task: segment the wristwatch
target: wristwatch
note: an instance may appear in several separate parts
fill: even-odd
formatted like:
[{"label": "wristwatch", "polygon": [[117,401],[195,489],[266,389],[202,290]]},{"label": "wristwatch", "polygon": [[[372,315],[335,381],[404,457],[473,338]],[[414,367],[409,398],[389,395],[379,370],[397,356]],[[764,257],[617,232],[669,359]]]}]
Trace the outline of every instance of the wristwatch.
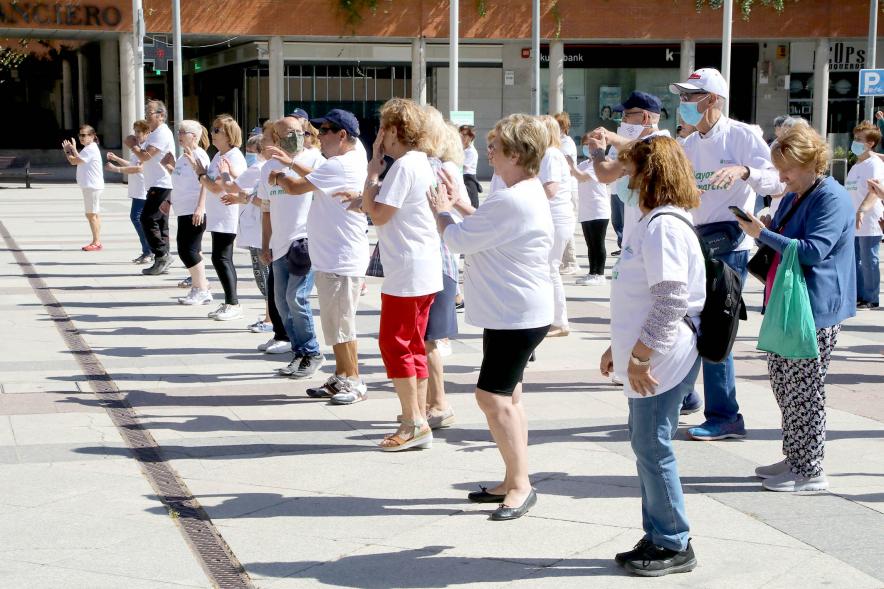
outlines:
[{"label": "wristwatch", "polygon": [[649,366],[651,362],[649,357],[647,360],[642,360],[631,353],[630,356],[630,363],[634,365],[643,367],[645,366]]}]

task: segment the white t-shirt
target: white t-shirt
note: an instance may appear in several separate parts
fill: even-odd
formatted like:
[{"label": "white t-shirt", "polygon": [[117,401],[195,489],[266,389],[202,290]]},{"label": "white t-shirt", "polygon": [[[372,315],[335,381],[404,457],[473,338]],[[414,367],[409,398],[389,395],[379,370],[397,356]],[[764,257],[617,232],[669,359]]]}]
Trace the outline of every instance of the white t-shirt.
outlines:
[{"label": "white t-shirt", "polygon": [[153,187],[166,188],[172,188],[172,181],[170,175],[164,166],[160,163],[166,153],[175,153],[175,145],[173,135],[167,124],[163,123],[148,135],[143,146],[145,150],[152,146],[159,151],[147,161],[143,163],[143,170],[145,186],[149,189]]},{"label": "white t-shirt", "polygon": [[394,162],[388,171],[375,201],[398,209],[387,223],[377,227],[381,259],[385,276],[381,291],[385,294],[402,297],[414,297],[437,293],[443,289],[440,241],[435,220],[427,200],[427,191],[435,182],[435,175],[424,152],[409,151]]},{"label": "white t-shirt", "polygon": [[554,182],[558,184],[558,189],[555,195],[548,201],[553,221],[557,225],[561,225],[574,222],[575,220],[571,195],[571,177],[570,168],[564,155],[560,149],[551,146],[546,151],[541,163],[539,178],[542,184]]},{"label": "white t-shirt", "polygon": [[78,184],[81,188],[95,190],[102,190],[105,186],[103,175],[103,166],[102,157],[97,144],[93,142],[79,151],[79,156],[84,162],[76,166],[76,179]]},{"label": "white t-shirt", "polygon": [[348,210],[351,203],[342,201],[340,197],[334,196],[338,192],[351,191],[362,192],[367,174],[367,161],[365,151],[353,149],[344,154],[330,158],[306,177],[317,189],[313,194],[313,200],[307,220],[307,231],[309,239],[309,248],[312,265],[318,271],[346,276],[364,276],[369,262],[369,242],[367,234],[367,218],[362,212]]},{"label": "white t-shirt", "polygon": [[[631,388],[627,375],[629,358],[653,304],[650,287],[663,281],[673,281],[686,284],[688,291],[688,317],[698,317],[705,303],[705,264],[697,237],[681,220],[668,216],[662,216],[649,223],[656,214],[666,211],[673,212],[690,219],[690,215],[682,209],[670,206],[657,208],[643,216],[633,229],[628,239],[624,239],[622,251],[612,271],[611,312],[611,331],[613,360],[616,375],[624,382],[624,393],[630,398],[642,398]],[[650,373],[659,383],[655,389],[656,393],[666,392],[681,382],[689,372],[697,358],[696,337],[692,329],[683,321],[678,321],[676,342],[666,354],[652,353]]]},{"label": "white t-shirt", "polygon": [[[206,231],[231,234],[237,233],[240,210],[238,204],[226,205],[220,201],[225,192],[210,192],[206,195]],[[231,175],[236,178],[247,169],[245,158],[239,148],[233,147],[223,155],[218,152],[214,155],[207,170],[207,176],[214,181],[220,176],[220,164],[222,157],[229,162]]]},{"label": "white t-shirt", "polygon": [[[236,244],[241,248],[262,248],[262,217],[261,208],[249,202],[241,206]],[[234,181],[241,191],[252,195],[256,193],[261,171],[266,162],[260,158]]]},{"label": "white t-shirt", "polygon": [[[575,165],[577,164],[578,158],[577,146],[573,139],[569,136],[564,134],[560,136],[561,146],[561,150],[564,155],[572,159]],[[571,191],[574,192],[578,190],[578,183],[576,178],[571,174]]]},{"label": "white t-shirt", "polygon": [[[848,173],[845,183],[845,187],[851,194],[856,211],[869,193],[868,180],[873,179],[884,180],[884,161],[874,155],[864,161],[854,165]],[[864,214],[861,228],[855,232],[856,237],[879,236],[883,233],[878,222],[884,212],[884,206],[880,199],[875,199],[873,207]]]},{"label": "white t-shirt", "polygon": [[[182,155],[176,161],[175,168],[171,176],[172,186],[171,202],[175,216],[192,215],[195,211],[198,204],[201,187],[198,177],[186,156]],[[193,152],[197,160],[205,167],[209,166],[210,159],[205,151],[201,147],[196,147]]]},{"label": "white t-shirt", "polygon": [[[145,200],[146,198],[147,187],[145,186],[143,173],[143,172],[128,174],[128,183],[128,197],[132,199]],[[133,153],[130,158],[129,162],[130,166],[142,166],[141,160]]]},{"label": "white t-shirt", "polygon": [[553,290],[549,270],[549,253],[552,247],[554,227],[543,187],[538,178],[532,178],[492,192],[477,211],[459,223],[448,225],[442,238],[452,252],[465,254],[464,295],[469,302],[466,308],[466,322],[475,326],[490,329],[526,329],[551,325],[553,318]]},{"label": "white t-shirt", "polygon": [[611,208],[610,203],[610,196],[608,190],[608,185],[599,182],[596,176],[591,158],[577,165],[579,171],[589,174],[592,179],[578,182],[578,221],[582,222],[603,219],[610,219]]},{"label": "white t-shirt", "polygon": [[507,188],[505,184],[501,178],[495,173],[492,177],[490,183],[490,192],[493,193],[499,190],[502,190]]},{"label": "white t-shirt", "polygon": [[[784,186],[779,180],[779,174],[771,163],[769,147],[749,125],[722,116],[713,128],[705,136],[696,131],[686,139],[683,148],[693,167],[698,187],[703,193],[700,198],[700,207],[691,211],[696,225],[725,221],[735,221],[735,216],[729,211],[728,206],[737,206],[746,211],[754,210],[756,194],[771,195],[783,193]],[[709,181],[719,169],[737,165],[750,168],[750,176],[746,181],[738,180],[728,188],[713,188]],[[750,250],[754,240],[747,235],[737,250]]]},{"label": "white t-shirt", "polygon": [[[639,198],[639,192],[629,188],[630,177],[624,176],[615,182],[615,193],[624,204],[622,236],[622,242],[626,240],[632,229],[642,217],[638,202]],[[665,136],[669,138],[670,134],[668,130],[654,129],[651,133],[639,139],[644,140],[657,136]],[[608,155],[609,159],[616,159],[618,152],[613,146]]]},{"label": "white t-shirt", "polygon": [[[270,242],[273,261],[278,260],[287,254],[290,246],[295,240],[307,237],[307,221],[313,198],[313,191],[300,195],[292,195],[285,193],[281,187],[268,185],[270,171],[283,170],[286,176],[300,177],[294,170],[276,160],[269,160],[262,169],[258,195],[263,200],[268,200],[272,232]],[[325,160],[318,151],[305,149],[294,159],[301,165],[315,169],[323,164]]]},{"label": "white t-shirt", "polygon": [[478,151],[472,143],[464,149],[464,153],[463,174],[470,174],[475,175],[476,173],[478,162]]}]

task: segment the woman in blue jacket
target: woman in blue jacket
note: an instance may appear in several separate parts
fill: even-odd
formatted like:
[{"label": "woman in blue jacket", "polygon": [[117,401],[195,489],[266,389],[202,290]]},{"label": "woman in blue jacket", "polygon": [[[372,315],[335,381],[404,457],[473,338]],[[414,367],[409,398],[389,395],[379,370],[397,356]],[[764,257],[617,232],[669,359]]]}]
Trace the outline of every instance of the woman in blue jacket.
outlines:
[{"label": "woman in blue jacket", "polygon": [[[814,359],[787,359],[773,353],[768,353],[768,368],[771,385],[782,414],[784,460],[771,465],[759,467],[755,471],[765,489],[773,491],[808,491],[825,489],[829,486],[822,467],[824,451],[826,424],[824,383],[830,360],[842,322],[856,314],[856,282],[854,256],[854,213],[851,199],[845,188],[831,178],[823,175],[828,165],[828,145],[810,126],[797,126],[786,132],[771,148],[772,161],[788,189],[772,221],[768,218],[739,221],[745,232],[782,255],[791,241],[797,241],[797,255],[805,277],[819,345],[819,357]],[[771,275],[777,271],[775,262]]]}]

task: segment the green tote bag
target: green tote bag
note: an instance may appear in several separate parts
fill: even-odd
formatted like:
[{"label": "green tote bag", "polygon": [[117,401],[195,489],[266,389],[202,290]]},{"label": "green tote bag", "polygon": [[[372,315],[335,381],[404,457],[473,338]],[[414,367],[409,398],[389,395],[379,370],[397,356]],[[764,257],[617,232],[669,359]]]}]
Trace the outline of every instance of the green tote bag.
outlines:
[{"label": "green tote bag", "polygon": [[815,324],[810,304],[806,281],[797,254],[797,243],[794,239],[787,247],[777,270],[766,310],[759,334],[757,349],[777,354],[784,358],[793,359],[819,358],[819,352]]}]

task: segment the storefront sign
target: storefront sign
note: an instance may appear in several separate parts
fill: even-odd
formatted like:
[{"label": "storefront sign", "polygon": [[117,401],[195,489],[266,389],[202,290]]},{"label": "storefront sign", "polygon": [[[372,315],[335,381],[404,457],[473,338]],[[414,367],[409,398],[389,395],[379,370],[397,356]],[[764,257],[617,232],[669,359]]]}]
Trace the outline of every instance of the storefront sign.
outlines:
[{"label": "storefront sign", "polygon": [[474,111],[450,111],[449,119],[455,126],[474,126]]},{"label": "storefront sign", "polygon": [[[830,72],[856,72],[864,68],[866,64],[867,42],[863,41],[836,41],[829,44],[829,66]],[[814,69],[814,56],[816,44],[812,42],[792,42],[790,52],[790,71],[800,73],[812,73]]]},{"label": "storefront sign", "polygon": [[115,6],[100,7],[88,4],[69,4],[8,0],[0,2],[0,25],[39,25],[62,26],[103,27],[114,27],[120,24],[122,20],[121,11]]},{"label": "storefront sign", "polygon": [[[678,68],[680,61],[680,45],[647,45],[565,45],[564,49],[563,64],[565,68],[610,68],[617,67],[650,68],[658,67],[667,68]],[[549,46],[541,46],[541,66],[549,67]],[[522,54],[523,58],[530,58],[530,49],[523,49]]]}]

